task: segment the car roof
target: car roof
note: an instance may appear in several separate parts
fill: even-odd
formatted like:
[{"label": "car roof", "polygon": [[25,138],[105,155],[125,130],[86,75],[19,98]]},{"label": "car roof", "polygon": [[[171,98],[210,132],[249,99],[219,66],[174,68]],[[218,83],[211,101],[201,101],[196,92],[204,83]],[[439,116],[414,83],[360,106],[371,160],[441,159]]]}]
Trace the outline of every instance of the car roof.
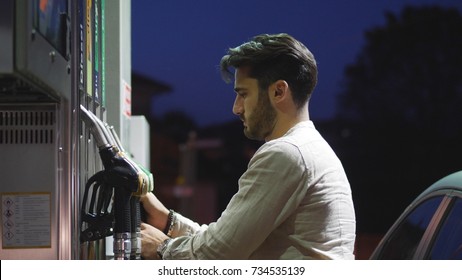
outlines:
[{"label": "car roof", "polygon": [[417,201],[429,194],[437,191],[448,190],[457,190],[462,192],[462,170],[453,173],[442,178],[430,186],[419,195],[415,200],[416,201]]},{"label": "car roof", "polygon": [[431,185],[417,196],[405,209],[394,223],[395,225],[404,218],[415,206],[419,204],[430,196],[436,195],[438,193],[447,195],[453,192],[453,191],[462,192],[462,170],[448,175],[440,179]]}]

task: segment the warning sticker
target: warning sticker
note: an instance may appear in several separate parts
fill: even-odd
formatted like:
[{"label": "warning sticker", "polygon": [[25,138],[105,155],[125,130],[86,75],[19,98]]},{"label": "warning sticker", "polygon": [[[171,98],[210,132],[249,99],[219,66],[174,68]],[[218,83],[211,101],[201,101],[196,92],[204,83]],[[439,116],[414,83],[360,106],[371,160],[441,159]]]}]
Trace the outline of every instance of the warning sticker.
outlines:
[{"label": "warning sticker", "polygon": [[4,249],[13,248],[47,248],[51,247],[51,193],[4,193],[1,195],[2,207],[2,244]]},{"label": "warning sticker", "polygon": [[122,82],[123,101],[122,99],[122,112],[126,117],[130,117],[131,115],[131,98],[132,94],[131,90],[132,90],[130,85],[124,80]]}]

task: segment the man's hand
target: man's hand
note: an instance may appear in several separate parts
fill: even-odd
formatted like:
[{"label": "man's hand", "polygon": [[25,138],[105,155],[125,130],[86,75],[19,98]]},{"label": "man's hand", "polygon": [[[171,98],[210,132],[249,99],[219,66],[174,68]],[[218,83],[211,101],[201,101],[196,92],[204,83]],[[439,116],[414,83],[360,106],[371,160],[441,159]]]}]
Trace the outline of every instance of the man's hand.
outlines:
[{"label": "man's hand", "polygon": [[145,223],[141,223],[141,256],[145,259],[160,259],[157,253],[157,249],[159,245],[169,238],[168,236],[161,231],[154,227],[150,225]]},{"label": "man's hand", "polygon": [[168,217],[169,211],[158,199],[153,193],[148,193],[141,197],[140,201],[146,213],[146,221],[149,225],[153,226],[162,231],[166,228],[167,224]]}]

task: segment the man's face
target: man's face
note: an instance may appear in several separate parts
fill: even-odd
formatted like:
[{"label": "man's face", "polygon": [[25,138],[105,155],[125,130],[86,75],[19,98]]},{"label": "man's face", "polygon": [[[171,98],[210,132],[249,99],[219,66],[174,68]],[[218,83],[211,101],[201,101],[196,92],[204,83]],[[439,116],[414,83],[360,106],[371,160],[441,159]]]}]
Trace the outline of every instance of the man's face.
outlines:
[{"label": "man's face", "polygon": [[259,89],[257,80],[248,76],[248,68],[244,67],[241,67],[236,70],[235,77],[235,87],[236,97],[233,108],[233,113],[239,116],[244,124],[244,133],[249,139],[260,140],[264,140],[272,133],[276,120],[276,112],[269,99],[268,92],[267,90],[261,92]]}]

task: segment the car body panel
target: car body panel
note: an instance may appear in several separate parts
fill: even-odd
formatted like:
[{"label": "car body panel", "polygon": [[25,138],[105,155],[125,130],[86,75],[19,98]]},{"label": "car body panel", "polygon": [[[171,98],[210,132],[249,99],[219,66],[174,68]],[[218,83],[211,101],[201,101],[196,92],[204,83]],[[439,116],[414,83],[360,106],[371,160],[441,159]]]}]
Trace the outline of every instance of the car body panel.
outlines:
[{"label": "car body panel", "polygon": [[448,213],[455,198],[457,197],[462,199],[462,171],[458,171],[442,178],[423,191],[405,210],[384,236],[372,254],[370,259],[383,259],[382,255],[397,230],[399,230],[402,225],[413,211],[425,202],[434,197],[442,196],[443,198],[434,212],[431,213],[432,217],[423,234],[418,244],[417,248],[413,254],[412,259],[425,259],[427,258],[436,236]]}]

